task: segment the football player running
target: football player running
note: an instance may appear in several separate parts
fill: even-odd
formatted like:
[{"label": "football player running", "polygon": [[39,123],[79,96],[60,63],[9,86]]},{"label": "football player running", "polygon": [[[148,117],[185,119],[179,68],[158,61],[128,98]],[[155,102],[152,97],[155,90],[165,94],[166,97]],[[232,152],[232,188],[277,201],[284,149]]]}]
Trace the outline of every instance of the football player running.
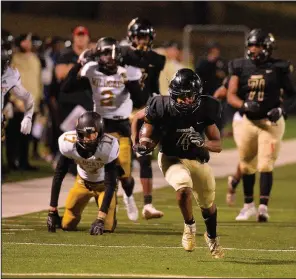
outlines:
[{"label": "football player running", "polygon": [[[3,113],[4,101],[4,97],[8,92],[16,96],[16,97],[24,102],[25,110],[24,117],[21,123],[21,133],[26,134],[24,135],[30,134],[32,126],[32,116],[34,112],[34,102],[33,97],[30,92],[27,91],[23,86],[21,82],[21,78],[19,73],[17,69],[11,67],[10,64],[12,53],[12,46],[10,42],[5,42],[2,37],[1,44],[1,89],[2,101],[1,99],[2,105],[1,109]],[[4,140],[4,136],[5,118],[1,112],[2,117],[1,122],[1,128],[2,140]]]},{"label": "football player running", "polygon": [[[247,220],[252,216],[257,216],[257,221],[261,222],[265,222],[269,220],[268,207],[269,199],[273,182],[273,172],[274,164],[278,156],[285,128],[281,98],[281,88],[284,92],[284,97],[293,97],[296,93],[291,80],[291,74],[292,67],[290,63],[281,59],[276,59],[272,57],[275,40],[272,34],[267,33],[260,29],[255,29],[250,32],[246,42],[247,52],[247,58],[235,59],[229,63],[229,68],[231,77],[229,83],[227,97],[229,104],[238,109],[244,114],[239,146],[240,162],[244,191],[244,206],[235,220]],[[253,196],[255,180],[255,174],[258,170],[260,174],[260,201],[258,211],[256,209]]]},{"label": "football player running", "polygon": [[[57,227],[70,231],[76,230],[77,226],[80,221],[82,213],[91,198],[94,197],[99,208],[98,216],[92,224],[90,230],[90,235],[102,235],[105,231],[112,232],[116,229],[116,182],[117,173],[116,162],[118,157],[119,149],[118,140],[112,136],[104,133],[104,127],[103,120],[100,115],[95,112],[88,111],[80,116],[76,126],[76,130],[72,131],[66,132],[59,137],[59,148],[61,155],[56,168],[52,184],[50,207],[48,215],[47,224],[49,232],[55,232]],[[62,220],[58,213],[58,199],[62,182],[67,172],[72,159],[77,163],[77,177],[74,185],[67,197],[64,215]]]},{"label": "football player running", "polygon": [[[142,71],[142,76],[140,80],[142,101],[141,103],[134,101],[134,110],[131,120],[137,111],[145,106],[149,98],[156,94],[160,94],[159,87],[159,79],[160,73],[164,67],[165,61],[165,57],[156,53],[156,52],[152,50],[152,46],[156,33],[154,27],[147,19],[135,18],[128,24],[127,36],[131,46],[125,46],[121,47],[123,58],[122,65],[130,65],[138,68]],[[152,153],[143,155],[136,153],[137,158],[140,166],[140,178],[143,190],[144,200],[144,206],[142,212],[142,217],[146,219],[159,218],[163,216],[163,213],[155,208],[152,203],[152,198],[153,178],[151,160],[152,162]],[[140,127],[143,123],[142,119],[138,119],[138,127]]]},{"label": "football player running", "polygon": [[135,100],[141,99],[139,80],[142,75],[140,70],[132,66],[125,68],[119,66],[121,55],[118,43],[115,39],[109,37],[105,37],[98,40],[95,50],[87,50],[81,54],[77,63],[70,71],[63,85],[64,92],[69,92],[74,85],[77,78],[88,78],[92,87],[94,107],[94,111],[99,113],[104,120],[105,132],[118,138],[120,147],[119,157],[119,161],[124,173],[120,177],[121,184],[124,190],[124,201],[126,206],[128,218],[133,221],[138,220],[138,210],[133,195],[134,179],[131,175],[131,143],[130,138],[131,134],[129,117],[132,111],[133,103],[131,96]]},{"label": "football player running", "polygon": [[[206,227],[206,231],[204,235],[205,240],[210,250],[212,257],[216,258],[220,258],[224,257],[224,252],[219,243],[216,230],[217,224],[217,209],[214,203],[215,197],[215,179],[211,168],[208,163],[210,158],[209,151],[214,152],[221,152],[221,144],[220,133],[215,123],[219,120],[221,114],[221,110],[219,102],[210,96],[202,95],[203,88],[199,76],[190,69],[181,69],[175,75],[169,85],[169,96],[157,96],[150,99],[145,110],[145,122],[142,129],[159,131],[161,148],[158,157],[158,164],[166,180],[175,190],[178,204],[184,219],[184,231],[182,239],[182,245],[186,251],[193,251],[196,245],[195,239],[196,231],[196,226],[193,213],[192,200],[193,195],[199,203]],[[151,151],[145,144],[151,140],[140,137],[139,142],[135,148],[139,153],[144,154]],[[207,140],[204,139],[206,134]]]}]

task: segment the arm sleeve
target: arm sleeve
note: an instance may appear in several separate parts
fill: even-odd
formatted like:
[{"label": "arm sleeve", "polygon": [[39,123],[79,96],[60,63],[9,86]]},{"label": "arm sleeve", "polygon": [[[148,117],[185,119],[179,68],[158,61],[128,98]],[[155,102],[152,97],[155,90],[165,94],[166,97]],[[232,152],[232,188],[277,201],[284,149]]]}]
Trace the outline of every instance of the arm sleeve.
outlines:
[{"label": "arm sleeve", "polygon": [[145,109],[145,120],[146,122],[151,124],[155,124],[162,118],[163,112],[163,106],[161,106],[162,102],[161,101],[162,96],[154,96],[148,100],[147,105]]},{"label": "arm sleeve", "polygon": [[228,68],[229,76],[235,75],[236,76],[240,76],[241,74],[241,67],[239,65],[238,61],[234,60],[230,61],[228,64]]},{"label": "arm sleeve", "polygon": [[141,88],[139,83],[138,80],[134,80],[136,81],[129,81],[126,83],[126,87],[130,93],[132,101],[133,101],[133,108],[141,108],[145,102],[144,94],[142,94]]},{"label": "arm sleeve", "polygon": [[25,117],[32,118],[34,111],[34,100],[32,94],[29,92],[24,88],[19,80],[17,85],[12,88],[11,91],[16,97],[24,102],[25,108]]},{"label": "arm sleeve", "polygon": [[75,91],[75,88],[77,88],[77,83],[79,83],[79,78],[78,80],[77,76],[81,68],[82,67],[80,63],[76,63],[71,69],[63,82],[62,81],[61,87],[61,91],[66,93],[70,93]]},{"label": "arm sleeve", "polygon": [[104,197],[100,210],[101,211],[107,214],[116,186],[117,171],[116,164],[116,160],[113,160],[113,161],[105,165],[105,178],[104,182],[105,186],[105,193]]},{"label": "arm sleeve", "polygon": [[71,161],[72,160],[62,155],[61,156],[58,162],[57,166],[55,170],[54,177],[52,183],[51,195],[50,202],[50,206],[55,207],[59,206],[58,205],[58,202],[61,186],[64,178],[68,171],[69,166]]}]

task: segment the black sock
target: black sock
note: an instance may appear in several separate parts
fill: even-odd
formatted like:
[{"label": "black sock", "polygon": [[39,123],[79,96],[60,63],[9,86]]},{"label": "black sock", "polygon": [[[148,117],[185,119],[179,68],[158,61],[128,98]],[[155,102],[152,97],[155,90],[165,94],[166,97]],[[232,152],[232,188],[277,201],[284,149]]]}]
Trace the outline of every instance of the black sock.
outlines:
[{"label": "black sock", "polygon": [[243,182],[244,194],[245,198],[244,199],[245,203],[252,203],[254,199],[253,198],[253,192],[255,181],[255,174],[249,174],[251,175],[244,174],[243,177]]},{"label": "black sock", "polygon": [[152,202],[152,195],[144,195],[144,205],[149,204],[153,203]]},{"label": "black sock", "polygon": [[273,173],[271,172],[262,172],[260,176],[260,204],[268,205],[269,198],[273,182]]},{"label": "black sock", "polygon": [[187,221],[185,221],[185,224],[189,225],[193,225],[195,223],[194,216],[191,220]]},{"label": "black sock", "polygon": [[129,197],[132,195],[135,183],[134,178],[132,177],[128,178],[125,178],[121,180],[122,187],[124,191],[128,198]]},{"label": "black sock", "polygon": [[216,238],[217,234],[216,232],[217,222],[217,208],[213,214],[210,214],[207,212],[202,211],[202,215],[204,219],[205,224],[207,229],[207,234],[210,239],[212,239]]}]

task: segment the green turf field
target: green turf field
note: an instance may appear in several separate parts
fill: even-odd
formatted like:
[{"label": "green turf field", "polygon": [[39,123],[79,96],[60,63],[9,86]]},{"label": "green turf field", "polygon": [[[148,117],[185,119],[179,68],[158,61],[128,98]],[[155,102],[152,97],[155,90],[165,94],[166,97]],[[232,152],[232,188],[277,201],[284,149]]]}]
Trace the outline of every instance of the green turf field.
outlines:
[{"label": "green turf field", "polygon": [[[296,209],[295,196],[296,164],[276,169],[274,176],[274,187],[271,200],[270,211],[271,218],[269,223],[257,223],[255,219],[245,222],[239,222],[233,221],[242,204],[242,190],[240,185],[238,191],[238,200],[235,208],[226,207],[225,200],[226,179],[217,180],[217,200],[219,221],[218,226],[218,231],[221,237],[221,243],[225,248],[225,259],[220,260],[212,259],[202,237],[205,227],[197,207],[195,207],[195,217],[197,224],[197,249],[191,253],[184,251],[181,245],[183,226],[181,215],[176,205],[174,190],[169,187],[154,191],[154,205],[165,212],[165,216],[161,219],[147,221],[142,219],[135,223],[128,220],[120,197],[119,199],[118,226],[115,233],[98,236],[90,236],[88,232],[90,225],[96,216],[97,209],[93,203],[86,207],[78,232],[64,232],[60,230],[55,233],[48,233],[46,226],[47,213],[43,212],[17,217],[2,220],[2,271],[7,278],[9,273],[15,278],[19,273],[31,277],[35,275],[49,277],[75,276],[92,277],[107,277],[123,275],[130,277],[167,276],[238,277],[296,278]],[[142,207],[142,196],[137,193],[136,198],[138,205]],[[255,191],[258,197],[258,184]]]}]

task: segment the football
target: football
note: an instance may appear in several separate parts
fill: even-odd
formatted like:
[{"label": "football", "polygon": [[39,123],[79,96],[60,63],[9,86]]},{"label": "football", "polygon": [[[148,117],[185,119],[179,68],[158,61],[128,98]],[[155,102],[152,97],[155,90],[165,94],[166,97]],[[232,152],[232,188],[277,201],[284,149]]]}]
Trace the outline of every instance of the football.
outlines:
[{"label": "football", "polygon": [[160,134],[159,130],[154,127],[150,124],[146,123],[144,123],[141,128],[139,134],[139,143],[144,146],[151,150],[152,150],[156,147],[160,140]]}]

